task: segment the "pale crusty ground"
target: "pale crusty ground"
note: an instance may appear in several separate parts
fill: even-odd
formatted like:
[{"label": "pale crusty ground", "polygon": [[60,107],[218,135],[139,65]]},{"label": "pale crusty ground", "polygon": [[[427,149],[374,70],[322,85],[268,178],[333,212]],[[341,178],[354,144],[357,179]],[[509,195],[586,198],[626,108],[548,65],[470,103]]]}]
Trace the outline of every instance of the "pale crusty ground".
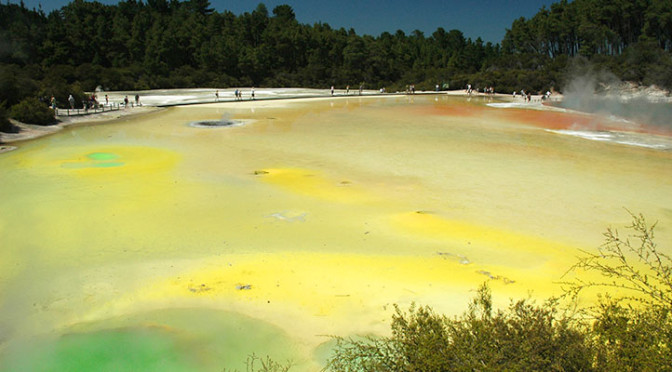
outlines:
[{"label": "pale crusty ground", "polygon": [[[57,116],[58,123],[47,126],[35,125],[18,122],[13,120],[12,123],[20,128],[19,133],[8,133],[0,132],[0,153],[6,152],[16,149],[16,146],[7,145],[23,141],[35,139],[55,133],[70,125],[92,123],[101,123],[114,121],[124,117],[140,115],[160,110],[160,108],[153,106],[141,106],[115,111],[78,116]],[[530,103],[525,103],[525,107],[540,109],[548,109],[548,107],[541,104],[541,96],[535,95]],[[416,94],[436,94],[456,96],[469,96],[464,90],[455,90],[437,93],[433,92],[419,92]],[[264,98],[253,101],[246,101],[240,102],[236,101],[228,102],[223,100],[219,103],[235,103],[239,105],[253,106],[263,104]],[[516,100],[523,102],[520,96],[514,99],[511,95],[505,94],[495,94],[491,96],[501,100]],[[350,98],[354,96],[325,96],[324,99]],[[471,97],[482,97],[487,96],[482,93],[472,93]],[[553,97],[554,100],[561,100],[562,96],[556,93]],[[397,94],[390,94],[391,97]],[[376,94],[371,96],[381,96]]]},{"label": "pale crusty ground", "polygon": [[12,123],[20,128],[19,133],[8,133],[0,132],[0,142],[6,145],[0,145],[0,153],[12,150],[16,148],[15,146],[10,146],[5,144],[31,140],[58,132],[64,128],[75,124],[100,123],[115,121],[123,117],[135,116],[149,113],[161,110],[161,108],[149,106],[140,106],[131,108],[80,116],[57,116],[58,121],[56,124],[47,126],[28,124],[12,120]]}]

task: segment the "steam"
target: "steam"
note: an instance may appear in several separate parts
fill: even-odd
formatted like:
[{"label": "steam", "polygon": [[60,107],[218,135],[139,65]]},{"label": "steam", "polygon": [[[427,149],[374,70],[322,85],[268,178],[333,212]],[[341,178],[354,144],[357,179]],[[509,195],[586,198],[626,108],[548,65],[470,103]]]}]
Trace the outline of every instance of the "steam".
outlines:
[{"label": "steam", "polygon": [[615,75],[606,71],[596,71],[590,67],[583,66],[575,70],[574,76],[565,87],[562,106],[574,110],[596,114],[606,117],[614,121],[621,121],[625,130],[642,125],[656,127],[665,131],[672,131],[672,100],[668,91],[663,90],[655,86],[643,87],[630,83],[620,81]]}]

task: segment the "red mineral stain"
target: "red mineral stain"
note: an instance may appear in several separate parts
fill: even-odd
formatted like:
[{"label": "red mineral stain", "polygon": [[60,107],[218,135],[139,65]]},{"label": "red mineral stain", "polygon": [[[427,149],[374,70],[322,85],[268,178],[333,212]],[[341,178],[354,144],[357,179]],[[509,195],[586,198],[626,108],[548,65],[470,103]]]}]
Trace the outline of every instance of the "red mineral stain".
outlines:
[{"label": "red mineral stain", "polygon": [[587,114],[575,112],[567,112],[547,111],[528,109],[507,109],[505,110],[500,110],[499,117],[508,121],[554,130],[581,130],[604,131],[622,131],[652,134],[668,136],[672,135],[672,131],[662,127],[631,121],[625,122],[594,114]]},{"label": "red mineral stain", "polygon": [[421,115],[434,115],[443,116],[447,115],[461,117],[475,116],[483,112],[484,107],[471,104],[460,103],[458,104],[447,104],[423,105],[410,108],[414,114]]},{"label": "red mineral stain", "polygon": [[567,113],[537,110],[507,109],[499,114],[500,117],[509,121],[530,125],[552,130],[575,129],[605,130],[614,129],[614,123],[610,123],[609,121],[596,116],[574,113]]}]

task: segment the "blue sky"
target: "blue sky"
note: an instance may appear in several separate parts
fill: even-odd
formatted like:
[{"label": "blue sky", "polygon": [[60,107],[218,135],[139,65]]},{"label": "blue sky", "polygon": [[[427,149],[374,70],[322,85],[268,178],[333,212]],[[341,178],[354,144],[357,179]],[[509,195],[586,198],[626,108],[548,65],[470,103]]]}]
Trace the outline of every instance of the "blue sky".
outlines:
[{"label": "blue sky", "polygon": [[[501,42],[507,28],[509,28],[514,20],[522,16],[528,18],[536,14],[542,6],[548,7],[559,0],[484,0],[477,1],[465,0],[264,0],[210,0],[212,7],[219,11],[229,10],[236,14],[253,11],[260,2],[266,5],[270,14],[276,5],[287,4],[293,8],[300,23],[311,24],[318,22],[327,23],[334,28],[354,28],[358,35],[367,34],[377,36],[386,31],[393,33],[400,29],[408,34],[417,29],[429,36],[440,26],[446,30],[457,29],[463,32],[465,36],[474,39],[480,37],[485,41],[496,43]],[[37,8],[40,3],[46,14],[65,5],[71,0],[23,0],[28,8]],[[98,0],[105,4],[116,4],[119,0]],[[17,3],[21,0],[8,0],[12,3]]]}]

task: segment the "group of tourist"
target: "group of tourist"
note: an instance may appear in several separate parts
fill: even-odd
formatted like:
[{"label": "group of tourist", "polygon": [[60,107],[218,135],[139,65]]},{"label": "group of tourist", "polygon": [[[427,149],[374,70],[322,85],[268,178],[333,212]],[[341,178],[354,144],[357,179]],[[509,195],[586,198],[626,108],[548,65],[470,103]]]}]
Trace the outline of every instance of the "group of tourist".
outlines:
[{"label": "group of tourist", "polygon": [[[364,84],[363,83],[359,85],[358,94],[361,95],[362,95],[363,89]],[[350,85],[346,85],[345,91],[345,95],[350,95]],[[330,89],[330,92],[332,96],[335,94],[335,89],[333,85],[332,85]],[[381,88],[381,92],[385,92],[385,88]]]},{"label": "group of tourist", "polygon": [[[92,93],[91,95],[87,96],[80,101],[82,102],[81,109],[87,110],[96,108],[101,106],[101,105],[96,94]],[[126,108],[130,105],[141,106],[140,97],[137,93],[134,98],[135,100],[134,104],[129,100],[128,96],[125,96],[122,103]],[[70,109],[74,110],[77,103],[75,98],[71,93],[67,100]],[[50,107],[56,110],[57,106],[56,100],[53,95],[50,100]],[[105,93],[105,101],[104,106],[110,106],[109,96]]]},{"label": "group of tourist", "polygon": [[[525,102],[531,102],[532,100],[532,96],[531,92],[527,92],[526,93],[524,89],[521,89],[520,94]],[[541,99],[543,101],[550,99],[551,95],[551,91],[547,91],[546,93],[542,94]],[[514,100],[517,96],[517,92],[515,90],[513,93]]]},{"label": "group of tourist", "polygon": [[[242,90],[238,89],[237,88],[234,92],[235,99],[238,101],[243,100],[243,94]],[[255,100],[255,89],[256,88],[252,87],[250,93],[250,100]],[[215,99],[218,103],[220,97],[219,94],[219,90],[216,90],[215,95]]]},{"label": "group of tourist", "polygon": [[[525,90],[521,88],[520,93],[521,96],[525,102],[531,102],[531,93],[529,92],[525,92]],[[517,95],[516,91],[514,91],[513,94],[513,98],[515,99]]]},{"label": "group of tourist", "polygon": [[[234,96],[236,101],[243,101],[243,91],[240,89],[235,89]],[[250,93],[250,100],[256,100],[255,93],[255,89],[256,88],[252,87]],[[220,101],[220,93],[217,89],[214,93],[216,103]],[[336,91],[335,87],[332,85],[330,88],[330,95],[333,96],[335,95]],[[347,85],[345,89],[345,95],[350,95],[350,85]],[[362,95],[363,89],[364,84],[361,84],[358,91],[359,95]],[[410,89],[410,93],[415,93],[415,86],[411,84]],[[381,88],[380,90],[381,94],[386,92],[385,88]]]},{"label": "group of tourist", "polygon": [[[465,89],[466,93],[471,96],[474,91],[477,93],[479,92],[479,88],[472,88],[472,84],[467,84],[466,88]],[[495,91],[493,86],[489,86],[491,87],[484,87],[482,92],[483,94],[494,95]],[[438,92],[438,84],[436,88]]]},{"label": "group of tourist", "polygon": [[[532,92],[527,92],[522,88],[519,93],[515,91],[513,93],[513,98],[515,99],[520,95],[525,102],[532,102]],[[468,95],[471,95],[474,91],[479,92],[479,88],[473,89],[471,84],[467,84],[465,90]],[[494,88],[491,86],[483,89],[483,94],[495,94]],[[544,101],[550,99],[551,95],[551,91],[547,91],[547,92],[541,95],[541,100]]]},{"label": "group of tourist", "polygon": [[[130,102],[127,95],[124,98],[124,106],[126,109],[129,105],[133,106],[133,103]],[[136,94],[134,98],[135,98],[135,106],[140,106],[140,98],[138,94]],[[106,96],[106,102],[107,100],[107,94]]]},{"label": "group of tourist", "polygon": [[[345,94],[348,95],[350,94],[350,85],[346,85],[346,90]],[[363,90],[363,84],[361,84],[359,88],[359,95],[361,95]]]},{"label": "group of tourist", "polygon": [[[92,93],[91,95],[86,97],[86,98],[81,100],[82,102],[82,109],[87,110],[99,106],[99,102],[97,100],[96,94]],[[68,102],[71,109],[75,109],[76,100],[71,93],[68,98]],[[55,108],[55,100],[52,95],[52,108]],[[106,96],[106,102],[108,101],[107,94]]]}]

